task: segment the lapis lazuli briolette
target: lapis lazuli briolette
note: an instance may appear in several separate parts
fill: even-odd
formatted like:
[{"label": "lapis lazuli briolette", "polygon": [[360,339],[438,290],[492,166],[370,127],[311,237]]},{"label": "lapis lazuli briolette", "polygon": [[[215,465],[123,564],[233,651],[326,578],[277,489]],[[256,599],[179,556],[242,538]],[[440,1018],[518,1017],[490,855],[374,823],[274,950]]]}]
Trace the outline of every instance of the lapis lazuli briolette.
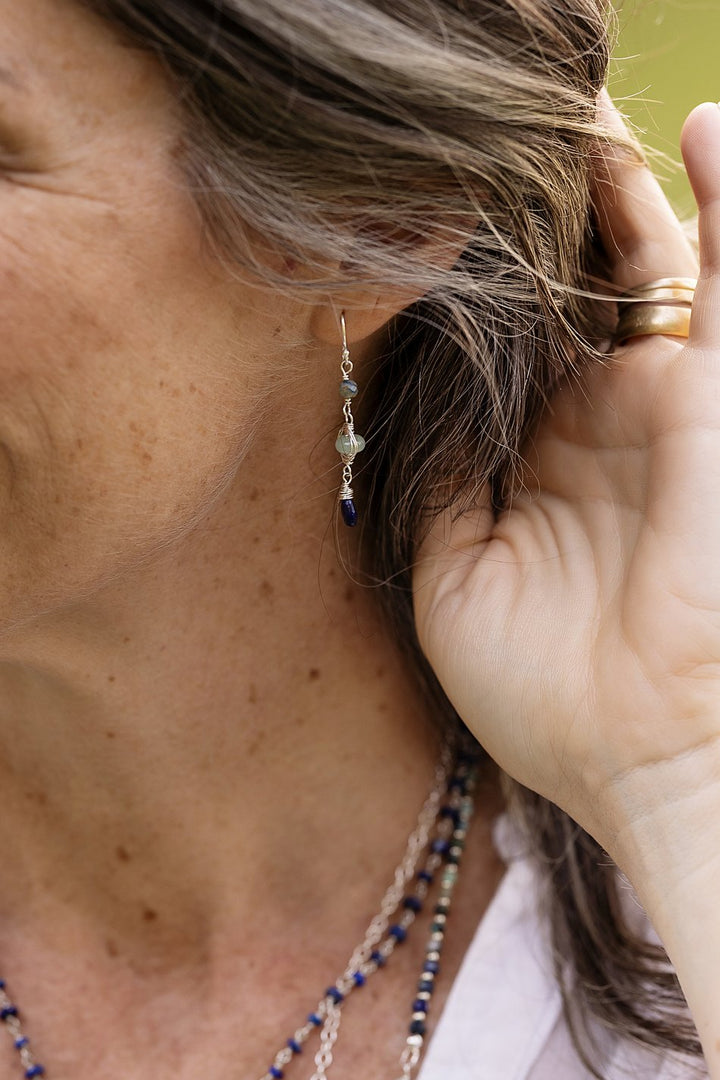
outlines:
[{"label": "lapis lazuli briolette", "polygon": [[345,499],[340,501],[341,515],[346,526],[353,527],[357,524],[358,518],[357,511],[353,499]]}]

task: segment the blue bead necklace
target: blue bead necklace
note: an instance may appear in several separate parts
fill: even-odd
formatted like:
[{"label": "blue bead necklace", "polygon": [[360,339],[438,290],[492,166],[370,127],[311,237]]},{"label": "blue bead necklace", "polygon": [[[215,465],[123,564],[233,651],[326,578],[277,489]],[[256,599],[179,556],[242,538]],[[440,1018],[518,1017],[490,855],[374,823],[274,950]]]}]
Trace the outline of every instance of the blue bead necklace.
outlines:
[{"label": "blue bead necklace", "polygon": [[23,1033],[17,1006],[10,999],[7,994],[5,981],[0,979],[0,1019],[5,1025],[13,1040],[14,1046],[18,1053],[23,1071],[22,1075],[29,1080],[35,1077],[45,1076],[45,1070],[43,1066],[35,1062],[29,1044],[29,1040]]},{"label": "blue bead necklace", "polygon": [[[312,1033],[320,1031],[320,1046],[314,1058],[315,1069],[310,1080],[324,1080],[333,1061],[333,1048],[337,1039],[343,1003],[372,976],[384,968],[398,946],[404,942],[417,916],[429,902],[433,886],[439,885],[421,971],[412,1008],[397,1080],[411,1080],[421,1059],[426,1038],[427,1020],[439,970],[445,932],[466,838],[474,808],[476,759],[462,755],[454,762],[447,746],[437,767],[433,787],[424,804],[402,860],[376,914],[369,925],[362,943],[355,949],[342,975],[329,986],[302,1026],[298,1028],[277,1053],[261,1080],[284,1080],[288,1066],[301,1054]],[[5,1025],[18,1055],[23,1076],[28,1080],[46,1075],[46,1067],[36,1062],[22,1026],[19,1009],[8,996],[5,980],[0,979],[0,1021]]]}]

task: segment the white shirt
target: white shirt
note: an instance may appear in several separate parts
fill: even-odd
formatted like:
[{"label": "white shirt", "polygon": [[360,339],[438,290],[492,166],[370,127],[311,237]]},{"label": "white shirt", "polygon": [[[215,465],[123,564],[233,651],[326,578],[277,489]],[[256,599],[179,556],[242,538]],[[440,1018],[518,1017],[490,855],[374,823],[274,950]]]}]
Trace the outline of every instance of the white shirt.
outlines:
[{"label": "white shirt", "polygon": [[[535,864],[522,854],[507,817],[498,820],[494,836],[500,855],[509,867],[481,922],[451,990],[436,1029],[429,1043],[417,1080],[594,1080],[574,1050],[562,1010],[561,996],[553,973],[549,940],[549,927],[538,909],[538,884]],[[697,1080],[708,1075],[703,1063],[669,1051],[661,1054],[598,1029],[596,1035],[602,1058],[594,1063],[605,1080]]]}]

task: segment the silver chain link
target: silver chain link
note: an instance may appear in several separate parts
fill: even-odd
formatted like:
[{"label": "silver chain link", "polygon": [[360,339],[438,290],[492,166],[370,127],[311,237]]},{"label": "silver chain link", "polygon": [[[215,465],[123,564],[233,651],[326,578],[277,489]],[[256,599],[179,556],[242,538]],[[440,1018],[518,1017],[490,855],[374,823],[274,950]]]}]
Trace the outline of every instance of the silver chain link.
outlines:
[{"label": "silver chain link", "polygon": [[[355,988],[355,973],[369,974],[376,969],[374,965],[368,970],[370,955],[388,931],[390,920],[402,900],[408,885],[415,874],[420,856],[428,844],[431,830],[438,817],[441,803],[446,793],[448,780],[453,763],[453,753],[450,745],[444,744],[434,775],[432,787],[419,813],[416,825],[409,837],[404,854],[394,873],[392,882],[384,895],[377,913],[370,921],[362,941],[353,951],[343,972],[334,984],[344,997]],[[333,1048],[337,1039],[342,1014],[340,1006],[326,996],[319,1003],[314,1013],[323,1020],[320,1036],[321,1045],[315,1057],[315,1071],[309,1080],[327,1080],[327,1074],[333,1062]],[[290,1061],[293,1052],[284,1047],[274,1056],[275,1067],[281,1068]],[[295,1032],[294,1039],[301,1045],[315,1028],[310,1022]],[[393,950],[394,941],[382,950],[386,959]],[[260,1080],[273,1080],[269,1071]],[[414,913],[407,913],[412,921]]]}]

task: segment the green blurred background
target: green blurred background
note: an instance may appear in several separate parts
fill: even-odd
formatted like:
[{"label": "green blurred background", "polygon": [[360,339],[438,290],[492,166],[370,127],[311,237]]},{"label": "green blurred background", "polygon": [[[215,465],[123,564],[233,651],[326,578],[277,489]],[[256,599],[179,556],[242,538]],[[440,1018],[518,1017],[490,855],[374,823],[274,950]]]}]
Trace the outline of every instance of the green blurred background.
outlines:
[{"label": "green blurred background", "polygon": [[[679,137],[683,122],[689,111],[701,101],[720,99],[720,0],[622,0],[617,0],[616,6],[620,28],[620,34],[611,72],[610,89],[615,100],[643,134],[643,141],[654,150],[680,162]],[[695,212],[695,204],[686,177],[662,156],[653,158],[654,169],[679,214],[684,217]]]}]

